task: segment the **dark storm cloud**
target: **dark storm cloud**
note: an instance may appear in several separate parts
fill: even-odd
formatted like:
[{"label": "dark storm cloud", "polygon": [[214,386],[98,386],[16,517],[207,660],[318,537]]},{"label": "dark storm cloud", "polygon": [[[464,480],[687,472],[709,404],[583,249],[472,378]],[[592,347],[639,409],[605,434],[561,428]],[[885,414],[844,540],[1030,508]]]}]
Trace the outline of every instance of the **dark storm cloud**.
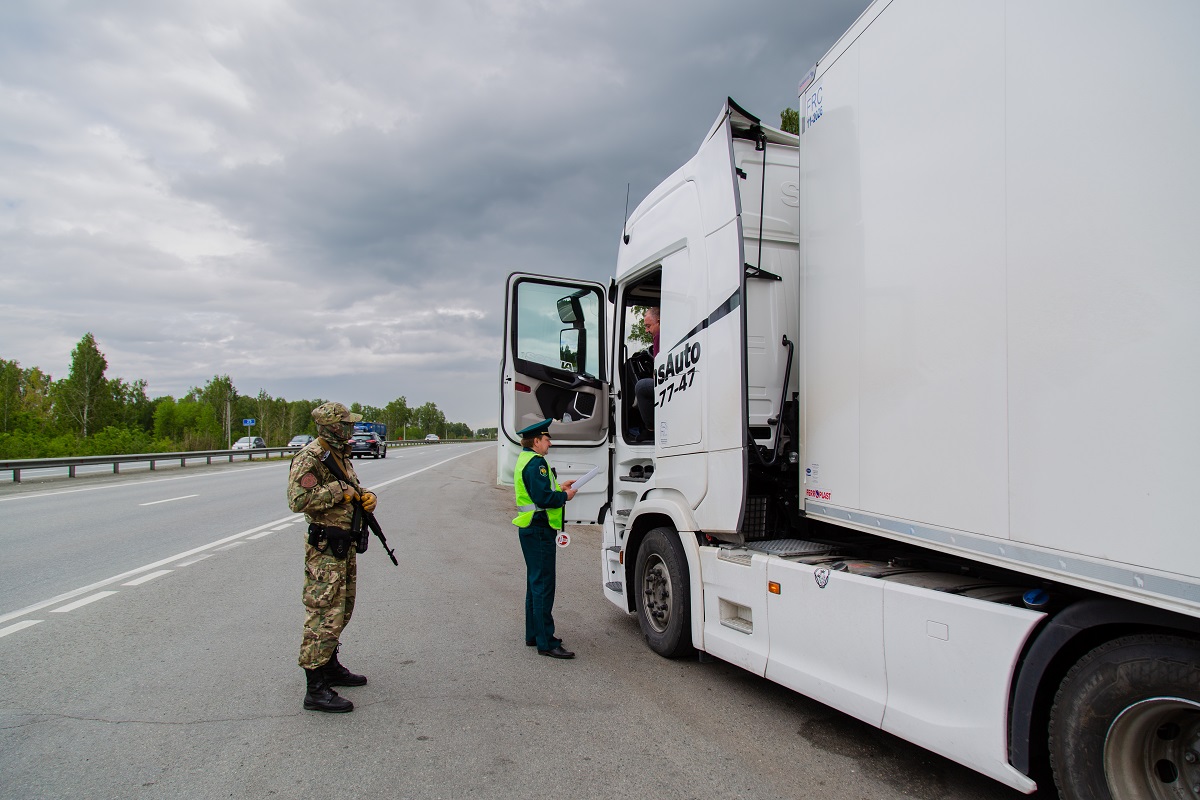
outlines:
[{"label": "dark storm cloud", "polygon": [[242,392],[345,399],[381,405],[397,396],[438,403],[451,419],[494,425],[503,279],[513,269],[605,279],[614,266],[628,183],[631,207],[693,153],[728,94],[771,125],[794,99],[798,79],[865,7],[865,0],[813,4],[766,2],[496,2],[437,3],[140,2],[12,7],[0,12],[0,257],[9,268],[0,277],[0,356],[63,374],[71,345],[90,329],[110,359],[110,375],[148,379],[152,393],[179,393],[217,374],[230,374]]}]

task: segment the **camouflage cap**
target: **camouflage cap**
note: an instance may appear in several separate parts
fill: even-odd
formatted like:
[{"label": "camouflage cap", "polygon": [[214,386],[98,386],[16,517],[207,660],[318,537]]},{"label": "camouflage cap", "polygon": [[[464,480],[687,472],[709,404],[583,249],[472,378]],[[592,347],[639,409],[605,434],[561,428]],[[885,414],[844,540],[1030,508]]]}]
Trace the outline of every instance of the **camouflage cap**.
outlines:
[{"label": "camouflage cap", "polygon": [[327,402],[312,410],[312,416],[316,424],[324,426],[332,425],[338,422],[357,422],[363,419],[362,415],[351,413],[345,405],[335,402]]}]

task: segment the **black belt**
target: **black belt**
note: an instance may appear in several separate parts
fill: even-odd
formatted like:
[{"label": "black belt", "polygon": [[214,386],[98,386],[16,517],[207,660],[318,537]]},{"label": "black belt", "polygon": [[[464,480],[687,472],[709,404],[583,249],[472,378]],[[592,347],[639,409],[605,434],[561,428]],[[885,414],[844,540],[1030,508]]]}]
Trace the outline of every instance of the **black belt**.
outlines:
[{"label": "black belt", "polygon": [[320,551],[325,552],[323,545],[327,545],[330,554],[337,558],[342,559],[346,557],[352,544],[356,538],[349,529],[327,526],[316,523],[310,523],[308,530],[308,543]]}]

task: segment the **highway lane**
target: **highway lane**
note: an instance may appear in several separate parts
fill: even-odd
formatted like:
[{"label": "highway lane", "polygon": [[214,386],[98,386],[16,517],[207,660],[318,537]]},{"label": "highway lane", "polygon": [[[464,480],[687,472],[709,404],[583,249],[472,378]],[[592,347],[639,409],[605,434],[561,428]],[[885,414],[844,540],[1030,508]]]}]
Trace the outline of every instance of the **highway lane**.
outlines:
[{"label": "highway lane", "polygon": [[[602,599],[598,528],[573,525],[571,546],[560,550],[556,622],[576,661],[545,659],[523,645],[524,568],[513,528],[511,489],[494,486],[495,448],[463,446],[460,458],[355,462],[367,484],[381,486],[378,515],[401,560],[397,569],[374,543],[360,559],[359,605],[343,640],[343,661],[370,678],[368,686],[343,690],[357,704],[353,714],[329,715],[302,711],[303,676],[296,664],[301,620],[302,549],[298,525],[242,541],[185,566],[182,560],[106,587],[103,596],[83,606],[65,600],[0,624],[0,630],[33,622],[0,638],[0,798],[330,798],[521,798],[548,797],[759,798],[1015,800],[1019,796],[975,774],[723,662],[665,661],[645,648],[634,620]],[[283,464],[226,478],[97,490],[114,514],[199,491],[205,504],[187,508],[180,499],[147,508],[175,507],[174,524],[201,527],[200,546],[287,518],[282,502]],[[136,544],[132,550],[113,569],[152,563]],[[61,494],[0,503],[0,516],[24,502],[49,503]],[[231,507],[219,526],[208,523],[211,503]],[[24,564],[25,547],[6,555]],[[278,497],[259,508],[264,490]]]},{"label": "highway lane", "polygon": [[[286,507],[285,486],[289,459],[261,460],[146,471],[138,475],[101,475],[0,486],[0,547],[17,556],[0,560],[0,626],[7,616],[31,604],[35,604],[238,533],[263,526],[300,526],[299,518]],[[432,447],[394,448],[385,459],[355,459],[353,464],[367,487],[487,445],[447,445]]]}]

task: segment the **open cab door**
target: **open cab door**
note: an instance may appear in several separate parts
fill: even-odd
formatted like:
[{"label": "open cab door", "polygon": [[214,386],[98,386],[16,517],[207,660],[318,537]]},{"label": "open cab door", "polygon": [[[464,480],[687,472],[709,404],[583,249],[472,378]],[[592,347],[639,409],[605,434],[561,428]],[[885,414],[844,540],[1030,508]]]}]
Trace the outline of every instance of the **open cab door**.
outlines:
[{"label": "open cab door", "polygon": [[564,511],[566,522],[596,524],[609,494],[609,387],[606,358],[608,304],[604,287],[596,283],[513,272],[507,280],[498,459],[498,481],[511,485],[516,460],[521,450],[519,430],[548,418],[555,420],[549,428],[554,445],[547,457],[560,482],[576,479],[597,468],[597,474],[581,487]]}]

